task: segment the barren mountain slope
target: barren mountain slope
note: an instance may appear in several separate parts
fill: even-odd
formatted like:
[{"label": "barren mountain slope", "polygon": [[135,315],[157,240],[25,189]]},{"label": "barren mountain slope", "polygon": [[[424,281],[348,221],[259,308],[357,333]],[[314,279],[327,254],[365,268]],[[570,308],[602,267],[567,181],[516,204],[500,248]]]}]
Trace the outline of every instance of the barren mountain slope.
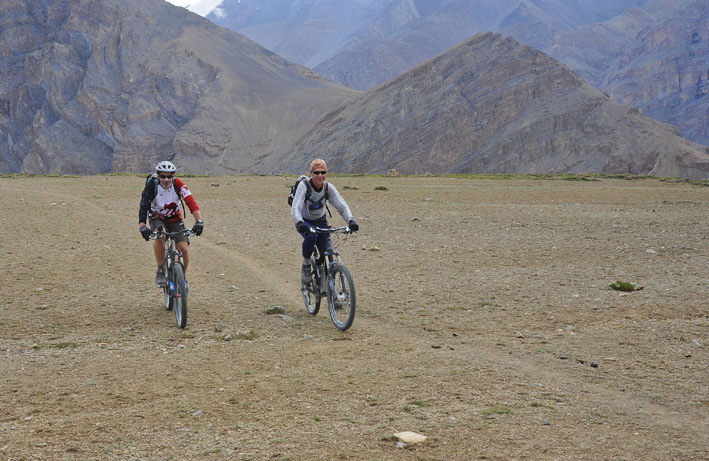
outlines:
[{"label": "barren mountain slope", "polygon": [[647,0],[495,0],[353,0],[345,2],[338,0],[225,0],[207,17],[215,23],[239,32],[289,60],[311,67],[336,81],[361,89],[368,89],[403,72],[465,40],[478,33],[493,31],[512,36],[522,43],[540,48],[550,41],[554,32],[609,19]]},{"label": "barren mountain slope", "polygon": [[569,65],[590,83],[608,92],[613,99],[623,104],[635,106],[651,118],[675,125],[684,137],[705,145],[709,145],[709,17],[709,2],[702,0],[651,0],[646,4],[608,21],[558,33],[551,45],[546,48],[551,56]]},{"label": "barren mountain slope", "polygon": [[226,0],[206,17],[217,24],[243,34],[252,40],[288,60],[312,67],[336,54],[353,38],[364,32],[376,18],[387,2],[375,0],[259,0],[245,2]]},{"label": "barren mountain slope", "polygon": [[91,173],[109,171],[143,171],[151,168],[159,157],[174,159],[185,172],[257,171],[260,159],[286,151],[312,119],[320,117],[329,107],[353,94],[351,90],[334,85],[308,69],[285,61],[236,33],[218,27],[199,16],[159,0],[56,1],[40,0],[29,2],[10,0],[0,3],[1,30],[0,66],[3,76],[0,85],[0,172]]},{"label": "barren mountain slope", "polygon": [[49,173],[84,173],[150,170],[158,159],[173,159],[185,173],[248,172],[300,172],[313,155],[324,156],[347,171],[378,172],[394,167],[406,172],[585,172],[630,173],[703,178],[707,176],[706,151],[677,137],[675,131],[610,102],[606,96],[583,83],[577,76],[542,53],[490,34],[473,39],[365,94],[333,84],[306,68],[285,61],[238,34],[219,27],[198,16],[158,0],[105,1],[40,0],[29,3],[11,0],[0,4],[3,21],[0,55],[0,172]]},{"label": "barren mountain slope", "polygon": [[368,89],[408,70],[422,62],[477,34],[492,31],[513,37],[521,43],[541,48],[550,41],[555,32],[610,18],[646,0],[583,0],[572,2],[564,0],[501,0],[493,2],[482,0],[397,0],[390,2],[389,8],[381,12],[376,22],[353,38],[338,54],[316,66],[316,70],[335,81],[349,85],[355,88]]},{"label": "barren mountain slope", "polygon": [[673,127],[656,122],[631,109],[614,103],[603,93],[587,84],[570,70],[539,51],[518,44],[512,39],[490,33],[476,37],[355,99],[341,105],[322,120],[299,142],[289,164],[293,167],[304,167],[312,149],[323,154],[339,172],[385,172],[392,167],[406,173],[446,172],[487,173],[591,172],[644,174],[705,178],[709,176],[709,151],[682,138]]},{"label": "barren mountain slope", "polygon": [[340,15],[341,2],[280,0],[275,2],[225,0],[222,4],[223,16],[209,16],[216,22],[243,32],[254,40],[294,61],[313,67],[327,77],[355,88],[368,89],[396,76],[478,33],[492,31],[511,36],[519,42],[547,52],[576,71],[591,84],[605,90],[618,102],[639,108],[643,113],[659,121],[676,126],[685,138],[709,146],[708,94],[709,76],[707,67],[709,36],[708,28],[709,2],[702,0],[578,0],[573,2],[545,0],[502,0],[494,2],[475,0],[387,0],[380,2],[353,2],[348,4],[353,10],[351,15]]}]

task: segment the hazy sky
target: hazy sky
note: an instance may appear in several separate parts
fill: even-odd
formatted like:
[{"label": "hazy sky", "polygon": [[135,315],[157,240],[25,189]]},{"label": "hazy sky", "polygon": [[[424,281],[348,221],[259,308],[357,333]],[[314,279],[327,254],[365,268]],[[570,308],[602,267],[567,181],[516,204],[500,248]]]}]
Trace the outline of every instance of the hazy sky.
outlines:
[{"label": "hazy sky", "polygon": [[224,0],[165,0],[177,6],[187,7],[191,11],[202,16],[206,15],[208,13]]}]

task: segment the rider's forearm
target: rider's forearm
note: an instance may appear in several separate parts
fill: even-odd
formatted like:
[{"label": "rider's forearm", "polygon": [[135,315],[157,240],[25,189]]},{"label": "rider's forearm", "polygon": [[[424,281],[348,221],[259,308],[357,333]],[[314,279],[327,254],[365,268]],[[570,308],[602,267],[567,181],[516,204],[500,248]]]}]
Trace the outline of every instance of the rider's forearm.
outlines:
[{"label": "rider's forearm", "polygon": [[200,220],[202,219],[201,212],[200,210],[196,210],[192,213],[195,220]]}]

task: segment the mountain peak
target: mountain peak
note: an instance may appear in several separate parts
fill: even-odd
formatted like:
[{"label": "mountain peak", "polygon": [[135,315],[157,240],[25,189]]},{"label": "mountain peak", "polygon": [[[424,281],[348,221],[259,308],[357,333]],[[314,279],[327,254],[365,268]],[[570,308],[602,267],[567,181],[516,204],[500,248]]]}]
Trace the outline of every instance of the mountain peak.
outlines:
[{"label": "mountain peak", "polygon": [[194,13],[195,13],[201,16],[206,16],[210,14],[223,0],[165,0],[170,3],[177,6],[183,7]]},{"label": "mountain peak", "polygon": [[488,33],[479,35],[342,105],[322,119],[298,144],[290,164],[292,169],[303,168],[309,151],[331,153],[325,158],[335,171],[383,173],[392,168],[407,174],[440,173],[579,173],[585,172],[672,175],[700,179],[709,176],[709,154],[703,148],[680,137],[674,127],[656,122],[627,107],[620,106],[599,90],[588,85],[571,70],[539,51],[497,34]]}]

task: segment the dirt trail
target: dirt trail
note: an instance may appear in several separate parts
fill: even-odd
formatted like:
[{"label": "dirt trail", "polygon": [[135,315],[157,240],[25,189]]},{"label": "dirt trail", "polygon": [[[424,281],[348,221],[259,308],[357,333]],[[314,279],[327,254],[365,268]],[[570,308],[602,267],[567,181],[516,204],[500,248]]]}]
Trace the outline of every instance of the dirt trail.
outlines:
[{"label": "dirt trail", "polygon": [[297,284],[287,280],[286,277],[292,276],[292,271],[283,272],[285,271],[275,272],[268,259],[256,259],[251,255],[247,255],[235,249],[224,248],[223,245],[215,244],[204,238],[204,242],[200,241],[200,251],[204,248],[212,252],[206,257],[218,257],[231,260],[241,269],[239,279],[246,283],[251,291],[266,291],[284,303],[293,300],[293,294],[299,292],[300,286]]},{"label": "dirt trail", "polygon": [[[362,224],[362,231],[339,248],[357,283],[359,310],[352,329],[338,333],[323,310],[316,318],[305,313],[298,289],[299,243],[284,201],[291,178],[269,177],[187,178],[205,214],[206,234],[193,239],[188,329],[178,330],[152,282],[153,261],[149,245],[139,238],[135,223],[142,178],[125,176],[75,178],[0,178],[4,230],[0,247],[7,269],[0,277],[3,294],[0,321],[0,455],[6,459],[704,459],[709,457],[708,298],[707,188],[649,180],[584,182],[423,178],[332,177]],[[429,436],[423,444],[398,447],[391,434],[407,429]],[[617,293],[606,286],[618,278],[642,282],[644,291]],[[284,305],[287,316],[266,315],[271,305]]]}]

